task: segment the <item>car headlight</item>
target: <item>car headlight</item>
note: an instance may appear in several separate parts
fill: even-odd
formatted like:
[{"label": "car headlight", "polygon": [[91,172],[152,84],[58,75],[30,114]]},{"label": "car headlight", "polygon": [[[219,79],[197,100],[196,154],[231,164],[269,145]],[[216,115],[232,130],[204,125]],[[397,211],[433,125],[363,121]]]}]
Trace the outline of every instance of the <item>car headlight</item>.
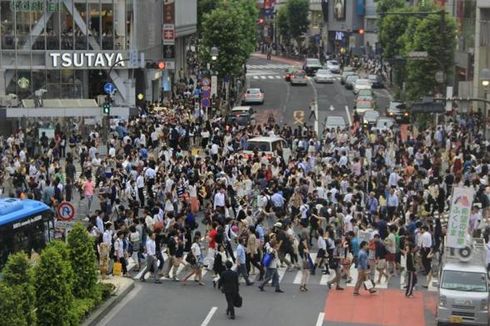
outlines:
[{"label": "car headlight", "polygon": [[487,311],[488,309],[488,301],[486,299],[482,299],[481,302],[481,310]]},{"label": "car headlight", "polygon": [[441,307],[445,307],[447,304],[447,300],[446,296],[442,296],[444,295],[440,296],[439,302],[439,306]]}]

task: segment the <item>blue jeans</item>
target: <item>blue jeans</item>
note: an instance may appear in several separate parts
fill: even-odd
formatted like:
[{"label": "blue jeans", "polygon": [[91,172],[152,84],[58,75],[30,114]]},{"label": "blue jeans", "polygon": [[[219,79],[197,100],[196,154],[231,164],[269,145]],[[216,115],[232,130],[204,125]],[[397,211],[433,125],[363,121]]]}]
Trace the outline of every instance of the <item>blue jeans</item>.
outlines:
[{"label": "blue jeans", "polygon": [[243,277],[248,285],[249,284],[252,282],[249,279],[246,267],[246,264],[239,264],[237,268],[238,277],[243,276]]},{"label": "blue jeans", "polygon": [[276,290],[279,290],[280,289],[279,284],[279,275],[277,271],[277,268],[267,268],[265,279],[261,285],[261,287],[264,287],[272,278],[272,286],[274,286]]}]

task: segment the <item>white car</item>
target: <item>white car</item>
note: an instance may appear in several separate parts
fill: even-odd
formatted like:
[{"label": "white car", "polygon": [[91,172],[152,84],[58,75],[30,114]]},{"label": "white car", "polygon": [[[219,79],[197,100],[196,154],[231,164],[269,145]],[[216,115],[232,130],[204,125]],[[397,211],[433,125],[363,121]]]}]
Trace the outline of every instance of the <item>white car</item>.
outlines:
[{"label": "white car", "polygon": [[340,73],[340,64],[335,60],[328,60],[326,63],[326,68],[333,73],[337,74]]},{"label": "white car", "polygon": [[307,77],[305,72],[301,70],[294,73],[290,80],[290,84],[293,86],[294,85],[307,85],[308,81]]},{"label": "white car", "polygon": [[242,104],[263,104],[264,102],[264,92],[259,88],[249,88],[243,96],[242,99]]},{"label": "white car", "polygon": [[325,121],[325,129],[329,129],[330,130],[339,128],[342,130],[346,128],[347,126],[344,117],[340,116],[328,116]]},{"label": "white car", "polygon": [[372,84],[370,80],[368,79],[357,79],[354,84],[353,89],[354,94],[358,94],[360,90],[371,90],[372,88]]},{"label": "white car", "polygon": [[329,70],[325,69],[321,69],[317,71],[314,78],[315,82],[320,83],[333,83],[334,81],[334,77]]}]

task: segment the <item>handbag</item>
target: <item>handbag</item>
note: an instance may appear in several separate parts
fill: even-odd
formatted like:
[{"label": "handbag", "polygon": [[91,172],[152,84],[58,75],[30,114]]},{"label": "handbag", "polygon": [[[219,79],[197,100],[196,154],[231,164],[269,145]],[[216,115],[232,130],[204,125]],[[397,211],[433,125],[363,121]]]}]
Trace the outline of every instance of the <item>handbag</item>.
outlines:
[{"label": "handbag", "polygon": [[262,263],[263,266],[267,268],[271,265],[273,259],[273,255],[270,253],[266,253],[263,258]]},{"label": "handbag", "polygon": [[363,282],[363,283],[365,290],[370,291],[368,290],[374,289],[375,285],[373,281],[371,280],[367,280]]},{"label": "handbag", "polygon": [[234,298],[234,303],[233,301],[234,306],[238,308],[242,307],[243,301],[243,300],[239,293],[238,292]]},{"label": "handbag", "polygon": [[113,275],[116,276],[121,276],[122,272],[122,264],[119,262],[115,262],[113,266]]},{"label": "handbag", "polygon": [[307,257],[307,265],[308,269],[313,270],[314,268],[314,263],[312,259],[310,254],[308,252]]},{"label": "handbag", "polygon": [[189,252],[186,257],[185,259],[187,263],[189,263],[191,265],[195,265],[197,262],[196,258],[192,252]]}]

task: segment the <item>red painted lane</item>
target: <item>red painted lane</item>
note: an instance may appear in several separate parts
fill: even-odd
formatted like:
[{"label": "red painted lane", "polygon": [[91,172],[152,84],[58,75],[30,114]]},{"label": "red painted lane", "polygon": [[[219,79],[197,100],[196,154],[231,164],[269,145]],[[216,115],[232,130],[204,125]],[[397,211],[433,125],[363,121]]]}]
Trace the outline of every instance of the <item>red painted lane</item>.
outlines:
[{"label": "red painted lane", "polygon": [[347,323],[360,325],[367,324],[372,325],[395,326],[406,326],[426,325],[424,309],[433,310],[433,300],[427,300],[433,295],[427,292],[415,292],[414,298],[406,298],[403,291],[395,289],[380,290],[377,294],[372,295],[362,290],[360,296],[353,296],[353,288],[347,288],[343,291],[339,291],[331,290],[327,297],[324,310],[325,314],[325,318],[326,322]]}]

